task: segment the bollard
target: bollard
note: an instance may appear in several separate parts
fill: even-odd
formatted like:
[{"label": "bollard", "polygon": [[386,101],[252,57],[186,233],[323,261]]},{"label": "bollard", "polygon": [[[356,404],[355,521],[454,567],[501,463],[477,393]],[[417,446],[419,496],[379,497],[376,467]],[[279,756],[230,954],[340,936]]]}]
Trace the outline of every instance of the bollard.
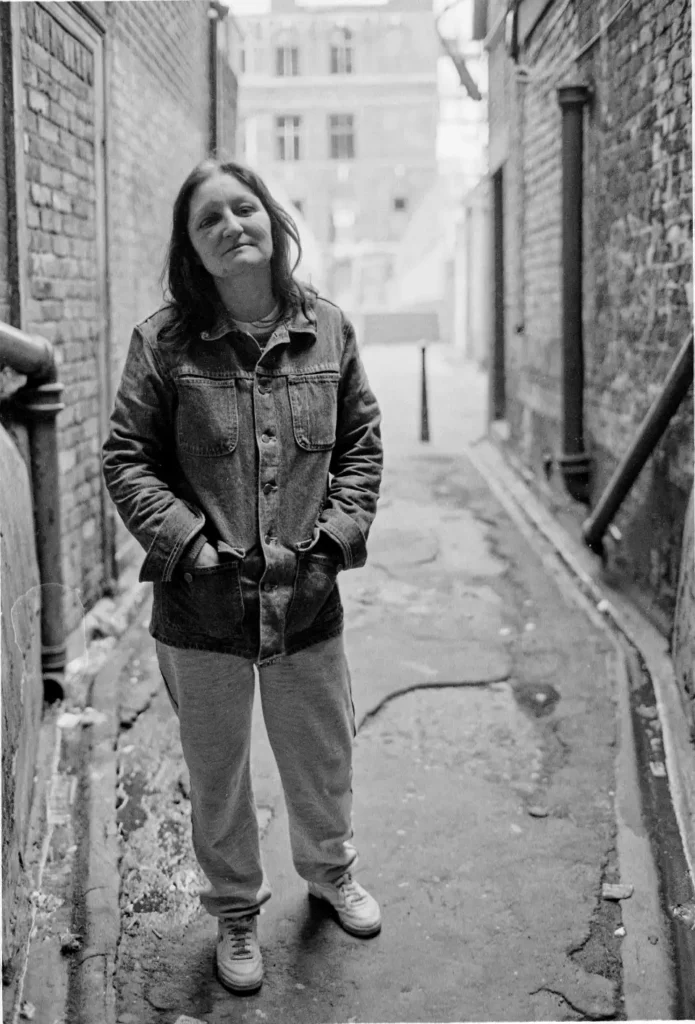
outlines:
[{"label": "bollard", "polygon": [[430,441],[428,413],[427,379],[426,370],[426,346],[422,345],[421,350],[421,442],[426,443]]}]

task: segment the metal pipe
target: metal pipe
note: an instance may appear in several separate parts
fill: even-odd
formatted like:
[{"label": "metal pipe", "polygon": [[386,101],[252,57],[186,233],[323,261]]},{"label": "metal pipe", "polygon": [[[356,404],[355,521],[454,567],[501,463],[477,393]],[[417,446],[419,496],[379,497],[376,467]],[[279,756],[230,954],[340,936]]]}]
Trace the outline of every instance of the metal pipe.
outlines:
[{"label": "metal pipe", "polygon": [[211,156],[219,156],[222,142],[222,86],[220,62],[220,23],[229,15],[229,7],[220,0],[210,0],[208,8],[209,28],[208,46],[209,52],[208,78],[209,96],[208,150]]},{"label": "metal pipe", "polygon": [[568,85],[558,88],[558,98],[562,111],[562,287],[563,311],[562,340],[563,362],[563,450],[557,461],[563,474],[566,487],[572,497],[586,504],[589,500],[589,477],[591,460],[584,447],[583,413],[584,367],[582,315],[583,134],[583,109],[591,92],[586,85]]},{"label": "metal pipe", "polygon": [[41,616],[42,672],[45,695],[50,699],[62,696],[66,654],[62,552],[62,529],[60,503],[60,477],[58,451],[57,415],[65,407],[61,400],[63,386],[58,380],[53,348],[46,339],[33,337],[6,324],[0,323],[0,363],[28,376],[27,384],[15,393],[13,400],[27,422],[30,453],[30,466],[37,559],[41,584]]},{"label": "metal pipe", "polygon": [[52,346],[48,340],[41,337],[31,336],[5,323],[0,323],[0,365],[7,365],[19,373],[36,378],[51,374],[54,367],[54,358]]},{"label": "metal pipe", "polygon": [[506,412],[505,301],[505,260],[504,237],[504,172],[501,167],[493,176],[492,183],[493,277],[492,316],[493,331],[489,370],[489,417],[492,421],[505,419]]},{"label": "metal pipe", "polygon": [[430,439],[429,428],[428,405],[426,362],[426,346],[422,345],[421,350],[421,441],[427,443]]},{"label": "metal pipe", "polygon": [[582,528],[583,538],[588,547],[597,554],[603,554],[603,536],[647,460],[652,453],[693,382],[693,339],[692,334],[681,348],[660,392],[647,413],[632,443],[618,465],[592,513],[585,521]]},{"label": "metal pipe", "polygon": [[218,52],[218,25],[219,13],[215,4],[210,4],[208,9],[209,27],[209,37],[208,41],[209,57],[209,127],[208,149],[211,156],[217,156],[219,127],[218,122],[219,65]]}]

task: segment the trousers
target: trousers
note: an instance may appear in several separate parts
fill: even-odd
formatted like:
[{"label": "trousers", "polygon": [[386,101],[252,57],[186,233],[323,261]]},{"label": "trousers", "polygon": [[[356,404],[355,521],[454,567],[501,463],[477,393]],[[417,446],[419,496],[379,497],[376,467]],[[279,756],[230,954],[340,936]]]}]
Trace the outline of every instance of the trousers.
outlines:
[{"label": "trousers", "polygon": [[[252,713],[255,688],[254,661],[228,654],[172,647],[156,641],[158,663],[171,702],[178,717],[183,756],[189,770],[193,849],[210,888],[200,896],[203,907],[214,916],[233,917],[256,913],[272,894],[261,860],[259,834],[250,767]],[[334,882],[355,862],[358,854],[352,842],[352,752],[356,726],[350,675],[341,634],[257,668],[264,722],[282,783],[288,815],[293,864],[299,875],[307,881]]]}]

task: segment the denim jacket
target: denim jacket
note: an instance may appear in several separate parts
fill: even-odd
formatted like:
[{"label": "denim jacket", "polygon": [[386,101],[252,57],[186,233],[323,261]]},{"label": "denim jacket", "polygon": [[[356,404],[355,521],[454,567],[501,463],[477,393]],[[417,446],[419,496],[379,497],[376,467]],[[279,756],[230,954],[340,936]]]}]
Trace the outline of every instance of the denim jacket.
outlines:
[{"label": "denim jacket", "polygon": [[[352,326],[334,304],[310,295],[305,311],[280,324],[263,349],[251,336],[223,321],[181,350],[159,336],[168,315],[166,306],[134,328],[103,452],[103,469],[108,490],[123,521],[146,552],[139,579],[153,582],[154,600],[150,631],[155,638],[172,646],[226,652],[265,663],[341,633],[344,616],[337,584],[338,571],[363,566],[367,558],[366,542],[376,509],[382,466],[379,409],[362,365]],[[220,561],[212,567],[194,567],[194,557],[206,540],[216,547]],[[323,532],[336,557],[316,547]]]}]

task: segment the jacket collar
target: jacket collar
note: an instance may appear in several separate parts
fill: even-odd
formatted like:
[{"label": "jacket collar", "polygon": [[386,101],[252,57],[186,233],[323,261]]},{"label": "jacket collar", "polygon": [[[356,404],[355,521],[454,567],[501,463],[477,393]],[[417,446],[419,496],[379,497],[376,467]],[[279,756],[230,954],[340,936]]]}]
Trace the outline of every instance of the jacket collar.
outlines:
[{"label": "jacket collar", "polygon": [[[299,333],[307,333],[316,336],[316,296],[310,289],[305,290],[306,299],[305,304],[307,313],[301,308],[290,316],[278,322],[278,326],[284,324],[290,334]],[[225,310],[219,310],[213,326],[209,331],[202,331],[200,337],[206,341],[216,341],[229,333],[238,332],[238,326]]]}]

